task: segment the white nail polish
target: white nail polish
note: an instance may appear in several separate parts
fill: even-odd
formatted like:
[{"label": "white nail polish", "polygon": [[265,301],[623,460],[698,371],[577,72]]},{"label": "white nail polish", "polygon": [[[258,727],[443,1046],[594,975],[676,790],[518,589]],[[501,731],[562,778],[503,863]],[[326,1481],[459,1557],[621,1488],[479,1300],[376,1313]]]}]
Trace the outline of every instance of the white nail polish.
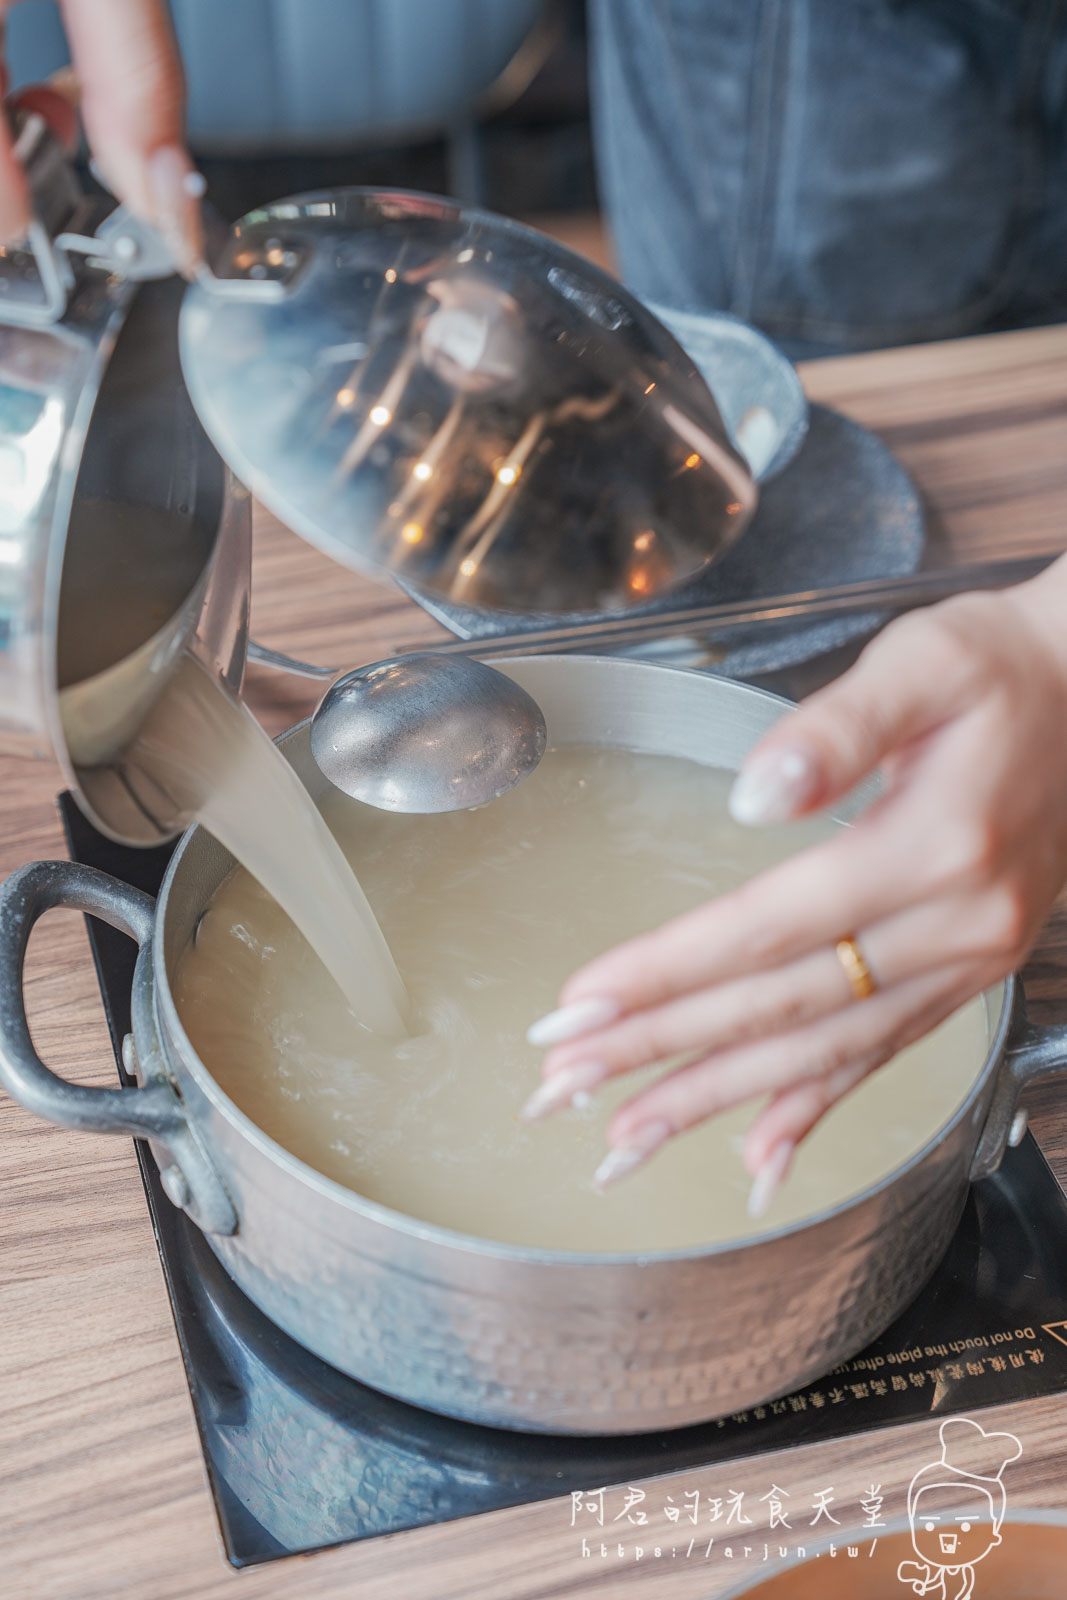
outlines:
[{"label": "white nail polish", "polygon": [[621,1008],[616,1000],[605,997],[592,997],[561,1008],[548,1014],[534,1023],[527,1031],[526,1038],[531,1045],[542,1048],[565,1042],[609,1024],[619,1016]]},{"label": "white nail polish", "polygon": [[671,1135],[673,1131],[670,1125],[662,1121],[655,1121],[644,1126],[633,1135],[630,1141],[609,1151],[596,1170],[593,1180],[594,1187],[601,1190],[628,1176],[644,1164]]},{"label": "white nail polish", "polygon": [[733,820],[746,825],[763,825],[789,820],[814,793],[819,778],[815,759],[805,751],[798,749],[781,749],[756,758],[742,769],[734,783],[728,798],[728,809]]},{"label": "white nail polish", "polygon": [[524,1120],[537,1120],[575,1103],[579,1094],[585,1094],[585,1104],[589,1103],[588,1091],[603,1081],[608,1075],[608,1068],[601,1062],[582,1062],[554,1074],[543,1082],[522,1107],[520,1115]]},{"label": "white nail polish", "polygon": [[568,1086],[560,1083],[556,1077],[543,1082],[520,1109],[520,1116],[523,1120],[532,1121],[546,1117],[559,1110],[569,1103],[571,1096]]},{"label": "white nail polish", "polygon": [[748,1200],[748,1215],[753,1219],[759,1219],[766,1214],[790,1167],[796,1147],[791,1140],[784,1140],[775,1146],[758,1171],[752,1185]]}]

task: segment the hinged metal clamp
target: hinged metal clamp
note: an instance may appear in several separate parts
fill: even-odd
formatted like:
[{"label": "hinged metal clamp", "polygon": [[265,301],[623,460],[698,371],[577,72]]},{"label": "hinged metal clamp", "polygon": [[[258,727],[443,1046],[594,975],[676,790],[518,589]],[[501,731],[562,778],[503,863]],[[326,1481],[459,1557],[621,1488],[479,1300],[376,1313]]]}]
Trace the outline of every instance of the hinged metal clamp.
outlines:
[{"label": "hinged metal clamp", "polygon": [[[24,244],[0,249],[0,322],[29,327],[49,326],[62,321],[81,275],[86,268],[134,282],[170,277],[177,269],[173,252],[160,231],[119,202],[94,228],[90,226],[102,203],[83,195],[62,145],[39,112],[20,112],[15,155],[26,171],[34,209]],[[273,279],[218,279],[204,262],[196,268],[196,279],[213,293],[232,298],[275,300],[284,297],[284,285]]]},{"label": "hinged metal clamp", "polygon": [[33,212],[24,243],[0,250],[0,321],[37,328],[61,322],[81,274],[79,257],[93,269],[135,281],[169,276],[176,270],[173,255],[160,233],[119,204],[94,228],[102,204],[83,194],[63,146],[42,115],[33,111],[18,111],[15,154],[27,174]]}]

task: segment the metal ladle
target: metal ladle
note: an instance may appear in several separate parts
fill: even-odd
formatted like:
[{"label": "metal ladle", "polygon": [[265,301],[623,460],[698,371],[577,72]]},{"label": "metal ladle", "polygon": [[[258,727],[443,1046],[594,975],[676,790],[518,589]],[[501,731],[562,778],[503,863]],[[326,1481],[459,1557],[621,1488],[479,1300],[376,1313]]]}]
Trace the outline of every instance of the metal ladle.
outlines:
[{"label": "metal ladle", "polygon": [[[326,693],[311,722],[311,753],[325,776],[345,793],[380,808],[414,812],[441,811],[482,804],[506,792],[535,768],[546,746],[545,720],[535,702],[509,678],[476,658],[631,646],[680,635],[706,636],[740,625],[862,613],[877,608],[897,612],[936,602],[961,591],[1001,588],[1036,576],[1053,558],[1047,555],[999,560],[750,601],[720,603],[638,618],[606,618],[599,622],[475,640],[452,640],[431,651],[408,652],[340,677]],[[312,678],[334,677],[336,669],[311,665],[253,645],[249,657],[270,668]]]},{"label": "metal ladle", "polygon": [[373,664],[345,675],[328,691],[311,721],[311,754],[324,775],[337,787],[354,798],[381,809],[411,813],[443,812],[479,806],[503,795],[533,771],[545,751],[547,734],[544,716],[533,698],[503,673],[469,656],[426,653],[408,655]]}]

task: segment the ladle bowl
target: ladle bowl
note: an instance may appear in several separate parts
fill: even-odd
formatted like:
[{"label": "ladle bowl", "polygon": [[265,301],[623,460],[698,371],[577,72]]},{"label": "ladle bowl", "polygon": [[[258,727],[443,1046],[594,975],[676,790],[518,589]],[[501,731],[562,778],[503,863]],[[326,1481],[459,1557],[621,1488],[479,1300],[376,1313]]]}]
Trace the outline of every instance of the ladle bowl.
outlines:
[{"label": "ladle bowl", "polygon": [[337,787],[355,799],[385,810],[412,813],[444,812],[482,805],[504,794],[536,768],[546,748],[546,722],[536,702],[516,681],[473,657],[425,652],[376,663],[345,675],[330,687],[311,720],[310,737],[311,752],[320,771]]}]

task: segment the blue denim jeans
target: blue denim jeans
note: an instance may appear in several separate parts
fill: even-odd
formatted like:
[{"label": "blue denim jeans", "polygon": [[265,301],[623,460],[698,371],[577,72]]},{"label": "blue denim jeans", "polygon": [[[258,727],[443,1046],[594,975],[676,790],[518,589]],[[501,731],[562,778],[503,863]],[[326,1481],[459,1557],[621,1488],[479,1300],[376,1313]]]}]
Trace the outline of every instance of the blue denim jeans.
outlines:
[{"label": "blue denim jeans", "polygon": [[601,190],[624,278],[641,296],[682,309],[724,309],[756,324],[797,355],[945,337],[1067,317],[1067,0],[590,0],[594,123]]}]

